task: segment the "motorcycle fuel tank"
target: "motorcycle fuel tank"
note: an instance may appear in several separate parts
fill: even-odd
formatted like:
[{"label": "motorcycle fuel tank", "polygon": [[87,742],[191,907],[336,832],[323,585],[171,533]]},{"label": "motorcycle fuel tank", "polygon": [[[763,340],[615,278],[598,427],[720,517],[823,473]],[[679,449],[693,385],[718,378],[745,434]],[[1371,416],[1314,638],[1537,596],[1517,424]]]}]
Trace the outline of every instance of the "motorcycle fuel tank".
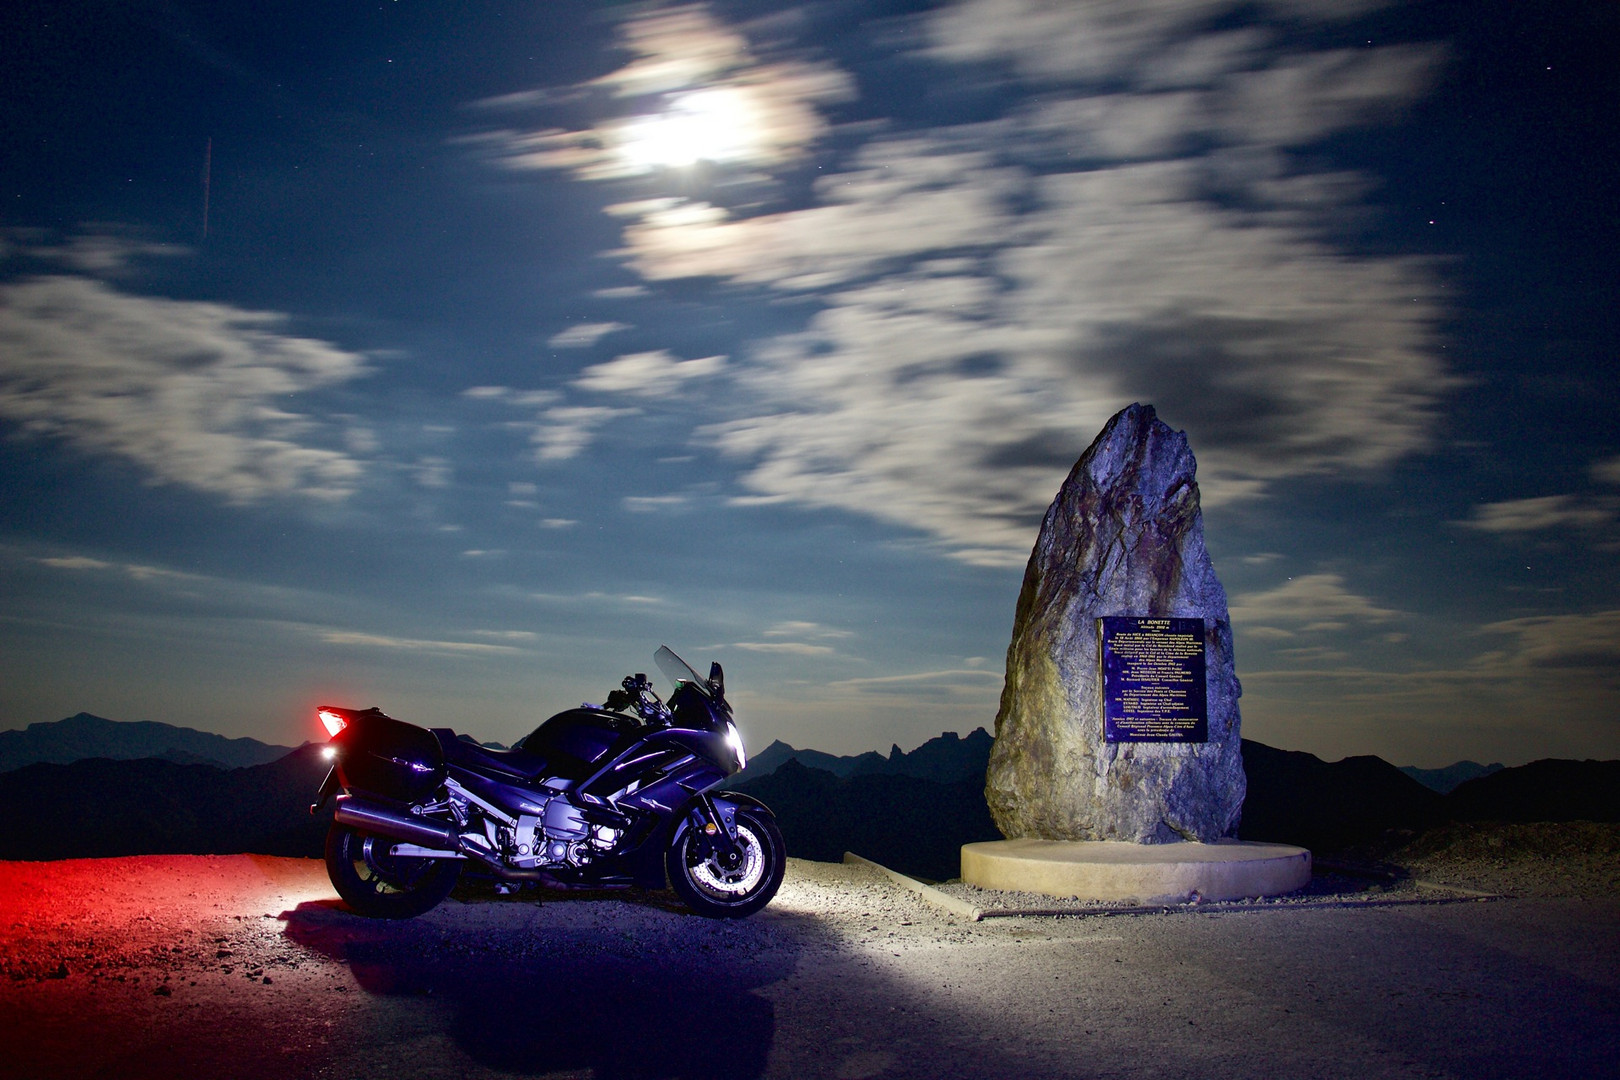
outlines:
[{"label": "motorcycle fuel tank", "polygon": [[590,774],[614,752],[629,742],[636,727],[635,722],[619,714],[600,709],[577,708],[554,715],[516,745],[526,753],[544,758],[556,774],[572,779],[580,779]]}]

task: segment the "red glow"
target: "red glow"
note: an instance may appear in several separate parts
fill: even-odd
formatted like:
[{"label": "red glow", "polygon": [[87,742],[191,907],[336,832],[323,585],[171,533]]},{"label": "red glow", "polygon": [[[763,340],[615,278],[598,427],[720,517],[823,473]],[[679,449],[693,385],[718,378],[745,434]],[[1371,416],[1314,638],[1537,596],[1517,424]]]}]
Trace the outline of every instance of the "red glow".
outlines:
[{"label": "red glow", "polygon": [[328,733],[329,737],[334,737],[342,731],[347,725],[347,720],[339,714],[322,708],[318,713],[318,717]]}]

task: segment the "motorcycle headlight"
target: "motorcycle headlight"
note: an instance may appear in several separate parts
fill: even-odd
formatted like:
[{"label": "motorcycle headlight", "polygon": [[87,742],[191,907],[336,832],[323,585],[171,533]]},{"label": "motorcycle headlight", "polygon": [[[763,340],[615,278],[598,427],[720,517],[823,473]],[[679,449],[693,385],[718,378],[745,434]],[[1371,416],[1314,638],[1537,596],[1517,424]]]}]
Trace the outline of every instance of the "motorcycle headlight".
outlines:
[{"label": "motorcycle headlight", "polygon": [[743,740],[734,723],[728,721],[726,725],[725,740],[734,753],[739,771],[746,768],[747,759]]}]

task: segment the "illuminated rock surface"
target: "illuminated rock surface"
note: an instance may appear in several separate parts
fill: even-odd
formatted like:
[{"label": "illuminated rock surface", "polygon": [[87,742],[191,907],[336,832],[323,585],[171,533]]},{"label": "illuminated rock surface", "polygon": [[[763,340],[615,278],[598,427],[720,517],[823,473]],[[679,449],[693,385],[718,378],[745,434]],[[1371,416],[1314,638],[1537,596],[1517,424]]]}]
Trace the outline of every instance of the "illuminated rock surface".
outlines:
[{"label": "illuminated rock surface", "polygon": [[[992,816],[1005,837],[1059,840],[1114,840],[1155,843],[1191,840],[1210,842],[1235,832],[1246,789],[1240,746],[1238,695],[1226,597],[1205,548],[1194,458],[1185,436],[1158,420],[1152,406],[1132,405],[1113,417],[1072,470],[1046,515],[1028,564],[1018,605],[985,790]],[[1096,619],[1119,615],[1203,618],[1206,629],[1208,743],[1109,743],[1104,740]]]}]

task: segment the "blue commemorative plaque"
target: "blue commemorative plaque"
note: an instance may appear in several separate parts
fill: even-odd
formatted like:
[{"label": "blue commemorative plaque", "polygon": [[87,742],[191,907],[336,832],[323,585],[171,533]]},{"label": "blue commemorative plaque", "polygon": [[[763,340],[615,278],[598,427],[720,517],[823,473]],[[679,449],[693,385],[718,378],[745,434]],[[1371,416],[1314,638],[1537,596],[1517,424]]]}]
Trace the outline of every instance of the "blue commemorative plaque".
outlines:
[{"label": "blue commemorative plaque", "polygon": [[1204,620],[1197,618],[1159,618],[1128,616],[1106,616],[1098,619],[1104,714],[1105,739],[1110,742],[1208,742],[1208,732]]}]

